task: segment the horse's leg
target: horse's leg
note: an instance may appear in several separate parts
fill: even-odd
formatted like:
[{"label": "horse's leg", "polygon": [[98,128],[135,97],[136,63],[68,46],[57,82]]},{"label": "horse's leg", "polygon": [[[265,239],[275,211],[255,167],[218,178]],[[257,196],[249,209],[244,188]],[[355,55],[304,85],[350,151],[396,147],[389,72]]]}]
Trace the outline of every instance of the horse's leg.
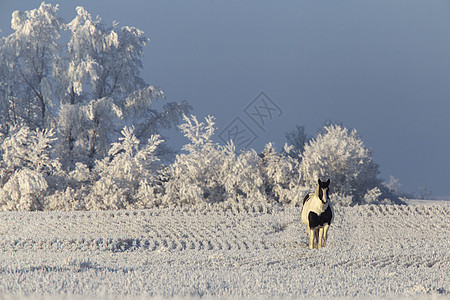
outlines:
[{"label": "horse's leg", "polygon": [[329,224],[324,224],[323,231],[323,246],[327,245],[326,244],[327,238],[327,233],[329,228]]},{"label": "horse's leg", "polygon": [[315,245],[316,245],[318,249],[319,245],[319,228],[315,228],[314,231],[315,235],[315,239],[314,242],[315,240]]},{"label": "horse's leg", "polygon": [[314,238],[315,234],[314,229],[312,229],[308,228],[309,236],[309,248],[312,249],[314,248]]},{"label": "horse's leg", "polygon": [[318,248],[320,249],[322,246],[322,242],[324,230],[323,226],[322,228],[321,226],[318,230]]}]

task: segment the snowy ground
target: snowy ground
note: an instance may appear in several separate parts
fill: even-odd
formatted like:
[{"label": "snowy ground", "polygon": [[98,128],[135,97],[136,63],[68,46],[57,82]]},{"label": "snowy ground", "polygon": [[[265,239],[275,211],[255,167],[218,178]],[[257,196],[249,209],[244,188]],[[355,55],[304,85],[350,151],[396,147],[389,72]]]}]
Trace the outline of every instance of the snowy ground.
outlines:
[{"label": "snowy ground", "polygon": [[254,207],[246,209],[235,207],[229,210],[200,206],[185,208],[135,211],[72,212],[13,212],[0,214],[0,298],[20,299],[25,295],[52,295],[38,299],[58,299],[62,294],[71,299],[123,297],[140,300],[148,296],[185,297],[222,296],[226,298],[257,297],[354,297],[391,298],[417,296],[421,299],[450,299],[450,202],[429,205],[421,203],[405,206],[383,206],[335,207],[336,219],[330,230],[329,243],[325,249],[308,250],[306,229],[300,220],[299,208],[274,208]]}]

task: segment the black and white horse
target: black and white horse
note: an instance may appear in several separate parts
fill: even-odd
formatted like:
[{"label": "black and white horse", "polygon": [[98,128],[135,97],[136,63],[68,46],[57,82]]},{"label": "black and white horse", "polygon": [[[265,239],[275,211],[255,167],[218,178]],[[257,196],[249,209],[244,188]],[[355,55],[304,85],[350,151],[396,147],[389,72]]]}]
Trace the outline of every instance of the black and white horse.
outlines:
[{"label": "black and white horse", "polygon": [[309,235],[309,248],[313,249],[316,243],[318,249],[326,245],[327,235],[329,227],[333,220],[334,216],[334,211],[329,198],[329,189],[330,179],[323,183],[319,178],[318,185],[315,192],[307,194],[304,199],[301,215],[302,222],[306,225]]}]

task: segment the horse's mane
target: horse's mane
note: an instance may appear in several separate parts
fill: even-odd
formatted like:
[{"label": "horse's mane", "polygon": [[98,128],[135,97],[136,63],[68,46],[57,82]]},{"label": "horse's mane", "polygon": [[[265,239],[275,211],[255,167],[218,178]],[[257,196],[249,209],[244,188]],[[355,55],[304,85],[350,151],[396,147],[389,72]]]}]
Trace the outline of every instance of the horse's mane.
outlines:
[{"label": "horse's mane", "polygon": [[304,197],[303,202],[304,205],[305,203],[305,202],[309,200],[310,196],[310,194],[308,194]]}]

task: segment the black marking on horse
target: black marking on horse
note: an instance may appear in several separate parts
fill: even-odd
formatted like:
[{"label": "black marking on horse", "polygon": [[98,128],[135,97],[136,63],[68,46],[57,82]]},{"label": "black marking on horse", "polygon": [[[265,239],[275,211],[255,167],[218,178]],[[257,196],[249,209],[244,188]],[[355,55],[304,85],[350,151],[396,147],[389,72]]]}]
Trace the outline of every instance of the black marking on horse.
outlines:
[{"label": "black marking on horse", "polygon": [[310,197],[310,195],[308,194],[304,197],[303,202],[304,205],[305,203]]},{"label": "black marking on horse", "polygon": [[329,205],[327,208],[322,214],[318,215],[314,212],[311,211],[308,216],[309,224],[310,229],[313,229],[317,227],[321,227],[325,225],[326,224],[331,225],[331,221],[333,216]]}]

